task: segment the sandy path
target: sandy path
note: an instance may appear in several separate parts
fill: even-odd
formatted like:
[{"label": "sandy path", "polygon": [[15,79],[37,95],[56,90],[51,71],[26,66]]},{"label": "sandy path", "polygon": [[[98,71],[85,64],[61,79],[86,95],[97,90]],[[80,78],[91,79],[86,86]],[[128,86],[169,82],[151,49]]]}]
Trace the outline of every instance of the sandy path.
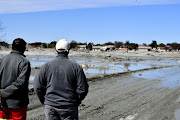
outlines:
[{"label": "sandy path", "polygon": [[[107,78],[91,82],[89,82],[90,87],[89,92],[85,100],[84,100],[79,108],[79,116],[80,120],[176,120],[176,115],[175,117],[176,110],[180,109],[180,89],[178,84],[179,78],[172,78],[174,83],[174,88],[170,88],[167,86],[163,86],[163,81],[166,80],[163,75],[157,75],[151,78],[152,79],[146,78],[140,76],[144,74],[149,74],[159,72],[159,68],[155,70],[143,71],[139,72],[126,74],[115,77]],[[37,99],[35,95],[30,95],[30,103],[28,113],[28,119],[43,119],[43,111],[44,109]],[[176,76],[180,71],[179,67],[170,67],[161,69],[161,72],[173,71],[173,72],[169,73],[169,76]]]}]

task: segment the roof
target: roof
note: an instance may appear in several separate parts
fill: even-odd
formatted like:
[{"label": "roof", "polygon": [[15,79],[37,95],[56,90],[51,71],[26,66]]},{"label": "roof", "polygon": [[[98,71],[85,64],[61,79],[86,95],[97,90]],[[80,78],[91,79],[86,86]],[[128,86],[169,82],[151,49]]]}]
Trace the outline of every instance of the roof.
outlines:
[{"label": "roof", "polygon": [[138,49],[151,49],[151,47],[149,46],[143,45],[139,45]]}]

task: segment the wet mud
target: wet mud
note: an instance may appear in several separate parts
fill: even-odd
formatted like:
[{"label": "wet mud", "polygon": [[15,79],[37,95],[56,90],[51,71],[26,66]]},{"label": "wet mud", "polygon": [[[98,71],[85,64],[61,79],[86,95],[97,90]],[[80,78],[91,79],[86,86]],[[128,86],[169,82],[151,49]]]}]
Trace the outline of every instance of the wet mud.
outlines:
[{"label": "wet mud", "polygon": [[[93,78],[89,79],[89,86],[90,86],[88,95],[79,107],[79,116],[80,120],[178,120],[178,115],[177,113],[180,108],[180,89],[179,85],[180,75],[179,76],[180,70],[180,66],[165,66],[167,67],[162,67],[147,69],[128,72],[110,75],[99,78]],[[35,94],[30,95],[30,102],[28,111],[27,115],[29,120],[44,119],[44,106],[40,104]],[[167,80],[164,74],[158,74],[161,72],[166,72],[171,71],[168,75],[170,79],[169,84],[172,82],[176,85],[172,88],[168,86],[164,86],[164,82]],[[147,77],[149,73],[150,77]],[[172,77],[176,75],[176,78]]]}]

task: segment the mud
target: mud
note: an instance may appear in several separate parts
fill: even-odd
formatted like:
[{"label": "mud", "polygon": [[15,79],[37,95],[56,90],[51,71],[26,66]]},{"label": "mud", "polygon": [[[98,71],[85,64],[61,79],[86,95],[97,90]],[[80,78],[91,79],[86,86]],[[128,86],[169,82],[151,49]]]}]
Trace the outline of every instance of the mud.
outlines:
[{"label": "mud", "polygon": [[[79,116],[80,120],[178,120],[177,112],[180,108],[180,89],[179,85],[180,75],[179,76],[180,71],[179,66],[169,66],[165,68],[158,68],[142,70],[121,74],[112,75],[94,79],[89,81],[89,86],[90,86],[88,95],[79,107]],[[44,106],[40,104],[37,99],[36,95],[30,95],[30,100],[29,109],[27,114],[29,119],[44,119]],[[171,79],[169,84],[174,83],[173,88],[169,86],[165,86],[164,83],[167,80],[164,74],[158,74],[162,72],[168,73],[166,72],[171,71],[168,75],[168,80]],[[151,75],[148,78],[147,75]],[[172,77],[176,75],[176,78]]]}]

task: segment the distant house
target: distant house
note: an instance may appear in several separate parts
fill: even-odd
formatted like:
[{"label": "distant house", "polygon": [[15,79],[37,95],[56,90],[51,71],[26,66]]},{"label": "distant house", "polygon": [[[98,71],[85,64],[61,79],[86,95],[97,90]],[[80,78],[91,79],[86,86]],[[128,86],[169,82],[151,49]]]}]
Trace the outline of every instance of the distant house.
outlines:
[{"label": "distant house", "polygon": [[110,47],[108,46],[102,46],[100,49],[100,51],[106,51],[110,50]]},{"label": "distant house", "polygon": [[158,47],[156,48],[160,51],[171,51],[172,49],[172,47],[168,46],[164,47]]},{"label": "distant house", "polygon": [[174,49],[172,47],[168,47],[169,52],[170,51]]},{"label": "distant house", "polygon": [[101,49],[103,47],[101,46],[94,46],[93,45],[92,50],[97,51]]},{"label": "distant house", "polygon": [[85,50],[87,45],[79,45],[76,47],[80,50]]},{"label": "distant house", "polygon": [[156,48],[160,51],[167,51],[168,48],[166,47],[158,47]]},{"label": "distant house", "polygon": [[113,45],[108,45],[106,46],[94,46],[91,48],[95,51],[99,51],[97,50],[104,51],[111,50],[115,49],[115,46]]},{"label": "distant house", "polygon": [[121,50],[127,50],[127,48],[123,47],[118,48]]},{"label": "distant house", "polygon": [[149,46],[143,45],[139,45],[138,50],[143,51],[150,51],[152,48]]},{"label": "distant house", "polygon": [[113,45],[109,45],[107,46],[110,50],[114,50],[116,47]]},{"label": "distant house", "polygon": [[[115,46],[113,45],[101,46],[97,46],[93,45],[92,48],[92,50],[96,51],[100,51],[100,50],[104,51],[111,50],[115,49]],[[87,45],[79,45],[76,47],[80,50],[85,50]]]}]

